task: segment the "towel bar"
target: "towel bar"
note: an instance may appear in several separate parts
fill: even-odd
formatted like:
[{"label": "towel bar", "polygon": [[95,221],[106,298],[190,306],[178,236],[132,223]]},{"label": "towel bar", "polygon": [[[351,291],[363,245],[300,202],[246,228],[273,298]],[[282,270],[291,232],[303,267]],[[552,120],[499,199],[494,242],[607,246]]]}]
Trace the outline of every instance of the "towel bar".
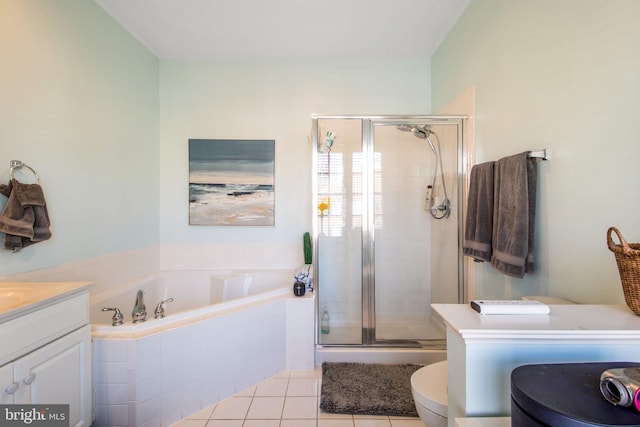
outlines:
[{"label": "towel bar", "polygon": [[549,158],[549,149],[542,149],[544,150],[536,151],[531,151],[528,155],[529,158],[539,158],[543,160],[548,160]]}]

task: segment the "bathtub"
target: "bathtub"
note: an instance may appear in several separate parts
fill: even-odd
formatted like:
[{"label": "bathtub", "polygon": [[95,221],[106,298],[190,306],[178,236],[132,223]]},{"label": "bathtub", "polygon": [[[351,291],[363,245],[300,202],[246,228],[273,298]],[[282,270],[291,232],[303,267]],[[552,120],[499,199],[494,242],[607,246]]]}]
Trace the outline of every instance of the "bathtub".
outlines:
[{"label": "bathtub", "polygon": [[[239,307],[263,302],[269,299],[288,295],[292,289],[294,270],[260,270],[256,271],[167,271],[130,281],[114,288],[92,294],[90,298],[90,320],[94,337],[104,335],[116,335],[137,337],[160,332],[169,328],[219,315]],[[147,313],[147,321],[133,324],[131,315],[138,290],[142,290]],[[123,325],[113,326],[111,321],[114,311],[102,311],[103,307],[120,309],[124,317]],[[173,298],[173,302],[164,303],[165,317],[160,319],[154,319],[155,308],[160,302]]]},{"label": "bathtub", "polygon": [[[168,425],[287,369],[314,369],[314,296],[312,292],[302,297],[292,296],[294,270],[256,271],[178,271],[164,272],[127,283],[112,289],[100,291],[91,296],[92,334],[94,349],[95,426],[151,426]],[[130,321],[137,289],[143,289],[148,321],[134,324]],[[101,312],[102,307],[118,307],[124,315],[125,323],[119,326],[111,326],[112,312]],[[171,297],[174,301],[165,305],[166,317],[154,320],[153,313],[156,303]]]}]

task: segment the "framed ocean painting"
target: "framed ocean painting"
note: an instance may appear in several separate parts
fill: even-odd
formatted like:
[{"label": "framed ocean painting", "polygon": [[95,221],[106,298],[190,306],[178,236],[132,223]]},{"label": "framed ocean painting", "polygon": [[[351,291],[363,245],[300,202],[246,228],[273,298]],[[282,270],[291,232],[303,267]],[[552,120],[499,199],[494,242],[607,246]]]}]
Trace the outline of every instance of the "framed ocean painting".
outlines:
[{"label": "framed ocean painting", "polygon": [[239,226],[273,226],[275,215],[274,179],[275,173],[275,140],[189,139],[189,225]]}]

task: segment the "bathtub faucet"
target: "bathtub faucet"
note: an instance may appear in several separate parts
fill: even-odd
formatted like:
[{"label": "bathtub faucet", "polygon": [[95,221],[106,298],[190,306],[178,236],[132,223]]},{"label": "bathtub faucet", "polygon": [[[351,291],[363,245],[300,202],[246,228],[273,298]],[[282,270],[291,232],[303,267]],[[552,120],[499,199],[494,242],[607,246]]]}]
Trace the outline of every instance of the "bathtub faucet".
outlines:
[{"label": "bathtub faucet", "polygon": [[114,314],[112,318],[112,326],[118,326],[123,324],[123,315],[120,310],[116,307],[110,308],[112,307],[106,307],[102,308],[102,312],[109,311],[114,311]]},{"label": "bathtub faucet", "polygon": [[138,290],[136,298],[135,305],[132,312],[132,319],[134,323],[145,322],[147,313],[145,305],[143,301],[143,290]]},{"label": "bathtub faucet", "polygon": [[174,300],[173,298],[169,298],[160,302],[156,307],[154,312],[155,316],[154,317],[155,319],[162,318],[165,316],[165,312],[164,305],[166,303],[173,302]]}]

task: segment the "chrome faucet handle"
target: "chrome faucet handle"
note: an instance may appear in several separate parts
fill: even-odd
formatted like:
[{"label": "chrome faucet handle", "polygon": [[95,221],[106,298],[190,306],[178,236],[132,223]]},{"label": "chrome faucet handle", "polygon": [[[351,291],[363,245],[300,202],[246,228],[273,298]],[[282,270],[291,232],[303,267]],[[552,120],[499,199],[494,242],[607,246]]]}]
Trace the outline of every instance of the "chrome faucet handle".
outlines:
[{"label": "chrome faucet handle", "polygon": [[172,302],[174,301],[173,297],[168,299],[164,300],[157,304],[157,305],[154,312],[155,316],[154,317],[155,319],[162,318],[165,316],[165,311],[164,304],[167,303]]},{"label": "chrome faucet handle", "polygon": [[116,326],[124,324],[123,323],[123,315],[121,311],[116,307],[112,308],[105,307],[101,309],[103,312],[108,311],[114,311],[114,314],[112,318],[112,326]]}]

